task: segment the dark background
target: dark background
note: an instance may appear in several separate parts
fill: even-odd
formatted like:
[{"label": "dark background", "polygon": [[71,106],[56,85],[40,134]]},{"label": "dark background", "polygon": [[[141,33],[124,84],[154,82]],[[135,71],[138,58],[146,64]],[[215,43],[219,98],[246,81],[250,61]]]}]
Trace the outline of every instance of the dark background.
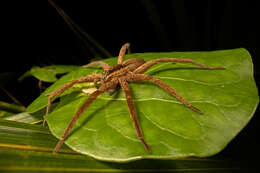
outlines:
[{"label": "dark background", "polygon": [[[174,0],[156,1],[152,0],[128,1],[67,1],[55,0],[56,4],[62,8],[71,18],[75,22],[88,34],[92,37],[114,56],[117,56],[120,48],[125,42],[130,42],[132,52],[147,52],[180,51],[202,50],[202,51],[237,48],[243,47],[247,49],[252,56],[255,68],[255,79],[259,86],[259,66],[260,60],[257,59],[256,52],[256,31],[258,18],[256,12],[259,8],[255,1],[186,1]],[[72,31],[53,7],[49,4],[47,0],[39,0],[37,1],[11,1],[1,4],[1,33],[0,37],[1,49],[0,56],[1,54],[0,69],[1,73],[11,72],[11,76],[3,85],[22,102],[27,105],[38,96],[37,81],[33,79],[28,79],[21,83],[16,82],[17,77],[29,69],[34,65],[42,66],[54,64],[71,64],[80,65],[88,63],[90,59],[97,56],[89,52],[88,47],[83,48],[84,44]],[[243,160],[247,162],[255,161],[254,157],[258,151],[257,140],[257,123],[256,118],[259,113],[259,108],[255,116],[237,137],[217,156],[233,159]],[[0,91],[0,100],[11,101]]]}]

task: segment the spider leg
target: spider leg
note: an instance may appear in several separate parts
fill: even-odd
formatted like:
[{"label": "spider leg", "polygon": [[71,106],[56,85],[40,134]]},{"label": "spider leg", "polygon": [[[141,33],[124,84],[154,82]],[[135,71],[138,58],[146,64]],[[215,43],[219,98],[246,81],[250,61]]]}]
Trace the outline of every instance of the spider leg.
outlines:
[{"label": "spider leg", "polygon": [[175,62],[186,63],[190,63],[205,69],[226,69],[222,66],[210,67],[203,64],[201,64],[197,62],[190,59],[178,58],[160,58],[158,59],[152,60],[145,63],[139,67],[133,72],[136,73],[142,73],[146,71],[147,69],[156,64],[159,62],[170,62],[177,63]]},{"label": "spider leg", "polygon": [[139,124],[137,114],[133,104],[131,92],[128,84],[126,80],[122,79],[119,79],[119,81],[120,85],[124,92],[126,97],[126,99],[128,106],[131,118],[133,120],[134,124],[134,126],[136,130],[138,137],[143,144],[147,152],[151,152],[151,150],[147,143],[145,142],[140,125]]},{"label": "spider leg", "polygon": [[135,82],[147,80],[150,81],[155,84],[162,88],[174,96],[180,101],[187,107],[200,114],[203,114],[203,112],[199,109],[195,107],[192,105],[176,91],[168,85],[166,84],[162,81],[152,76],[150,76],[142,74],[133,74],[133,77],[128,81],[133,82]]},{"label": "spider leg", "polygon": [[71,129],[75,123],[76,121],[88,107],[99,95],[103,93],[109,89],[114,88],[118,83],[118,81],[116,80],[112,80],[112,81],[105,83],[97,90],[95,92],[91,94],[87,101],[83,104],[81,106],[74,115],[72,119],[68,125],[67,126],[63,134],[58,143],[53,151],[53,153],[56,153],[62,145],[64,141],[68,135]]},{"label": "spider leg", "polygon": [[94,61],[96,62],[92,62],[86,65],[82,66],[82,67],[86,68],[91,67],[96,65],[100,65],[103,69],[104,70],[109,70],[111,67],[106,63],[102,61]]},{"label": "spider leg", "polygon": [[123,59],[125,56],[126,51],[127,49],[129,53],[130,47],[130,43],[127,43],[125,44],[121,47],[120,52],[118,58],[118,64],[122,64],[123,63]]},{"label": "spider leg", "polygon": [[71,81],[65,84],[60,88],[46,95],[50,96],[48,98],[48,103],[46,109],[46,115],[44,116],[43,125],[44,126],[46,121],[45,118],[48,114],[50,109],[51,103],[54,97],[59,94],[61,93],[72,86],[77,83],[90,82],[96,81],[101,79],[102,75],[100,74],[92,74],[94,75],[90,75],[78,78],[78,79]]}]

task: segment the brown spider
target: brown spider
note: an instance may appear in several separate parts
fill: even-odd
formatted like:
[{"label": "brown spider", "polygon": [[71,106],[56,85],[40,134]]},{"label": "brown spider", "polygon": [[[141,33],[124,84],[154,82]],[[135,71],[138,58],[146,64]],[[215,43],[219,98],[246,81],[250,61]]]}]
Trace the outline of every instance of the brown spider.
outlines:
[{"label": "brown spider", "polygon": [[[57,95],[61,93],[73,85],[77,83],[90,82],[94,82],[97,90],[91,94],[89,98],[77,111],[70,122],[67,126],[61,138],[52,153],[56,153],[59,149],[68,135],[71,129],[76,121],[80,116],[97,97],[101,94],[107,91],[115,89],[119,83],[125,94],[129,110],[130,116],[132,118],[137,135],[141,142],[144,146],[147,152],[151,152],[149,145],[145,142],[140,125],[139,124],[137,115],[132,99],[130,88],[128,83],[133,82],[150,81],[155,84],[162,88],[174,96],[180,101],[187,107],[200,114],[203,114],[203,112],[197,108],[193,106],[185,99],[172,88],[171,87],[155,77],[142,74],[144,72],[149,68],[159,62],[173,62],[190,63],[198,66],[205,69],[225,69],[221,66],[215,67],[210,67],[199,63],[189,59],[177,58],[161,58],[153,60],[147,62],[142,59],[130,59],[123,62],[123,59],[127,50],[129,49],[130,44],[126,43],[121,49],[118,58],[118,63],[111,67],[106,62],[100,61],[93,62],[83,67],[90,67],[96,65],[100,65],[105,71],[101,74],[93,74],[85,76],[69,82],[65,84],[60,88],[54,91],[48,95],[48,104],[46,110],[46,115],[47,117],[50,108],[52,99]],[[101,83],[100,87],[97,82]]]}]

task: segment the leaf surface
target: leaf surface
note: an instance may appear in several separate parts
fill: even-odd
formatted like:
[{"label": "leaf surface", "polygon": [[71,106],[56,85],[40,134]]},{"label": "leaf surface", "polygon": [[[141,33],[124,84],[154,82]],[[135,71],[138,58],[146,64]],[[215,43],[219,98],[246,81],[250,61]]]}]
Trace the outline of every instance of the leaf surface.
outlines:
[{"label": "leaf surface", "polygon": [[[146,61],[163,57],[178,57],[190,59],[209,66],[224,66],[226,70],[208,70],[202,69],[190,64],[180,63],[175,64],[169,63],[159,63],[148,70],[145,74],[154,76],[162,80],[173,88],[192,104],[204,112],[204,114],[200,115],[186,107],[175,98],[157,86],[148,82],[132,83],[130,85],[140,124],[143,130],[145,140],[150,145],[152,152],[148,154],[138,139],[130,117],[124,94],[120,89],[112,96],[106,93],[98,97],[84,113],[80,117],[73,128],[71,135],[66,139],[65,143],[74,150],[101,160],[121,162],[141,159],[146,158],[167,158],[176,159],[190,156],[205,157],[213,155],[219,152],[239,133],[252,117],[258,104],[258,92],[253,77],[253,67],[250,55],[245,49],[234,49],[232,50],[226,50],[206,52],[180,52],[158,53],[143,53],[127,55],[125,59],[134,58],[144,58]],[[79,90],[62,96],[58,106],[51,112],[47,118],[48,124],[52,133],[59,139],[67,125],[81,104],[89,98]],[[27,108],[27,112],[35,112],[46,107],[48,98],[45,95],[59,88],[64,84],[81,76],[102,72],[101,68],[93,68],[89,69],[81,69],[72,72],[64,76],[49,88]],[[117,58],[110,58],[105,61],[111,65],[117,62]]]},{"label": "leaf surface", "polygon": [[29,123],[32,124],[36,124],[40,122],[42,122],[42,114],[36,113],[33,114],[35,115],[32,115],[26,112],[20,112],[22,113],[14,114],[7,116],[3,117],[3,119],[8,120],[19,122]]},{"label": "leaf surface", "polygon": [[21,81],[25,78],[31,76],[32,76],[38,79],[39,80],[46,82],[55,82],[57,79],[56,75],[59,74],[67,73],[82,67],[71,65],[52,65],[50,66],[40,67],[36,66],[32,67],[29,71],[26,72],[17,80]]}]

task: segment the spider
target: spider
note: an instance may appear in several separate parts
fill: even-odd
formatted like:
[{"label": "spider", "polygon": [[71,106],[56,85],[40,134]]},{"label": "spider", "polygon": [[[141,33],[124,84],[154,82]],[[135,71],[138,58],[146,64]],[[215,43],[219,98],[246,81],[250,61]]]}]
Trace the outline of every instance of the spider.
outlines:
[{"label": "spider", "polygon": [[[118,58],[118,63],[112,66],[110,66],[106,63],[102,61],[96,61],[82,67],[86,68],[91,67],[96,65],[100,65],[104,70],[102,74],[92,74],[78,78],[65,84],[60,88],[48,94],[48,102],[46,110],[46,118],[50,109],[51,103],[54,97],[67,89],[77,83],[93,82],[97,90],[92,93],[89,97],[87,101],[81,105],[81,107],[77,110],[72,119],[67,126],[63,134],[58,143],[52,153],[56,153],[62,145],[76,121],[80,116],[99,95],[103,93],[115,90],[117,86],[120,86],[125,94],[130,116],[133,121],[134,127],[136,130],[137,136],[147,152],[152,152],[149,146],[144,139],[143,133],[139,123],[136,110],[135,110],[129,85],[129,82],[134,82],[149,81],[162,88],[169,93],[175,97],[187,107],[196,112],[200,114],[204,114],[201,110],[197,108],[192,105],[176,91],[168,85],[159,79],[155,77],[142,74],[144,72],[152,66],[160,62],[185,63],[190,63],[205,69],[225,69],[221,66],[214,67],[210,67],[199,63],[189,59],[179,58],[161,58],[148,61],[147,62],[143,59],[136,58],[123,61],[123,59],[127,50],[129,51],[130,44],[127,43],[122,46]],[[99,81],[100,85],[97,85]],[[45,124],[45,118],[44,119]]]}]

